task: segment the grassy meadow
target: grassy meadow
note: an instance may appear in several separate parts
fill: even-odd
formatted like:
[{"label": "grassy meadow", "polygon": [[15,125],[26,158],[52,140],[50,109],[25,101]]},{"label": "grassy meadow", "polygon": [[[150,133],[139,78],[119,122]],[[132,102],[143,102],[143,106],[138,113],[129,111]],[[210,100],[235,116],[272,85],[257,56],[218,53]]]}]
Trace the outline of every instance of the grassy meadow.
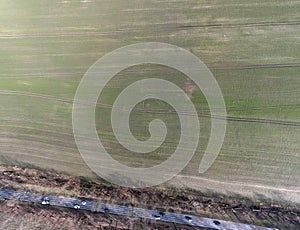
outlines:
[{"label": "grassy meadow", "polygon": [[[192,162],[169,185],[182,186],[203,191],[226,192],[248,195],[258,194],[300,203],[300,73],[300,2],[295,0],[288,1],[272,0],[263,1],[229,0],[177,0],[173,1],[141,0],[91,0],[85,1],[39,0],[1,0],[0,7],[0,159],[3,163],[21,162],[78,176],[96,177],[82,159],[76,147],[72,130],[72,101],[81,78],[91,65],[106,53],[123,46],[140,42],[165,42],[185,48],[200,58],[211,70],[219,84],[224,96],[228,114],[228,123],[225,141],[220,154],[213,166],[203,175],[198,175],[198,167],[210,135],[210,120],[207,102],[198,88],[193,89],[191,98],[198,111],[201,128],[200,144]],[[137,167],[147,167],[166,160],[174,150],[180,134],[178,117],[167,104],[160,101],[148,100],[136,106],[131,115],[131,128],[137,139],[144,140],[150,136],[146,125],[153,119],[160,118],[166,122],[168,129],[167,138],[161,147],[147,156],[126,151],[114,137],[110,123],[110,109],[115,99],[125,86],[143,78],[156,77],[172,81],[184,90],[187,79],[183,74],[169,68],[156,65],[144,65],[130,68],[118,74],[107,86],[99,99],[96,114],[96,123],[99,136],[104,145],[114,158],[125,164]],[[149,113],[157,110],[165,112],[163,114]]]}]

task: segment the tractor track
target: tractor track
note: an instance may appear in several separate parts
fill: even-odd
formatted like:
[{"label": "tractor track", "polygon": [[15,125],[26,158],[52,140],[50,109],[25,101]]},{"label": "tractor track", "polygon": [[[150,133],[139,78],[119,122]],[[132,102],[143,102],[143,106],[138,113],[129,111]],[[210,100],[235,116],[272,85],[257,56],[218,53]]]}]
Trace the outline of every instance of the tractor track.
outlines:
[{"label": "tractor track", "polygon": [[[125,29],[112,31],[99,32],[95,31],[79,32],[72,32],[60,33],[56,32],[52,33],[29,33],[17,34],[19,33],[13,34],[0,34],[0,39],[8,39],[31,38],[46,38],[69,37],[79,37],[102,36],[113,36],[118,35],[124,33],[129,33],[142,32],[149,31],[146,29],[136,29],[129,28]],[[224,24],[226,23],[213,24],[191,25],[174,26],[165,24],[161,24],[161,26],[168,26],[168,28],[163,28],[162,32],[163,31],[171,31],[192,29],[211,28],[223,29],[230,28],[266,27],[290,26],[296,26],[300,25],[300,20],[295,20],[293,21],[289,21],[267,22],[260,22],[238,23],[232,23]],[[156,32],[158,31],[160,30],[156,30]]]},{"label": "tractor track", "polygon": [[254,22],[244,23],[240,23],[216,24],[198,25],[187,25],[176,27],[179,29],[186,29],[205,28],[234,28],[253,27],[269,27],[288,26],[295,26],[300,25],[300,21],[299,20],[295,20],[293,21],[287,21],[269,22]]},{"label": "tractor track", "polygon": [[[213,116],[209,114],[201,113],[196,114],[188,112],[185,112],[181,115],[194,116],[216,119],[225,120],[235,122],[259,123],[264,124],[280,125],[300,127],[300,122],[294,121],[275,120],[271,119],[259,118],[239,117],[233,116],[216,116],[218,115]],[[61,102],[66,103],[82,103],[80,102],[76,102],[71,98],[67,98],[49,95],[37,94],[35,93],[23,92],[4,90],[0,90],[0,94],[5,95],[12,95],[27,96],[39,98],[48,100],[52,100]],[[300,104],[287,104],[285,105],[272,106],[260,107],[247,107],[243,108],[239,107],[229,107],[227,111],[238,111],[261,110],[269,109],[288,108],[296,108],[300,107]],[[171,111],[159,110],[161,111],[146,109],[135,109],[134,111],[138,112],[154,114],[176,114],[176,111]],[[103,103],[96,103],[101,108],[111,109],[112,107],[111,105]]]},{"label": "tractor track", "polygon": [[[208,66],[210,70],[220,71],[220,70],[224,71],[247,70],[271,69],[293,68],[298,68],[300,67],[300,63],[270,63],[268,64],[252,64],[246,65],[218,66]],[[85,73],[83,72],[63,72],[59,73],[37,73],[17,74],[1,73],[0,75],[0,79],[3,78],[54,78],[67,77],[71,77],[75,75],[77,76],[81,76]]]}]

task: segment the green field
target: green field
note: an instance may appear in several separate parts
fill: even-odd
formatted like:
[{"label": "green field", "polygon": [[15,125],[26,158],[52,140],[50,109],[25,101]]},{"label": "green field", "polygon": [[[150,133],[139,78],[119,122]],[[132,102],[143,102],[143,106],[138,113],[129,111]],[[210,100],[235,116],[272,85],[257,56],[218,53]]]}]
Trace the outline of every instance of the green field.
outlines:
[{"label": "green field", "polygon": [[[202,129],[200,143],[193,161],[183,170],[182,174],[169,183],[172,185],[185,186],[203,191],[228,192],[246,195],[261,194],[295,202],[300,202],[300,64],[300,2],[295,0],[287,1],[206,0],[172,1],[140,0],[106,0],[74,1],[1,0],[0,7],[0,155],[3,163],[15,162],[31,164],[38,167],[66,172],[78,176],[94,177],[77,150],[72,131],[72,101],[81,78],[91,65],[106,53],[123,46],[140,42],[165,42],[185,48],[200,58],[211,70],[223,91],[228,113],[228,123],[225,141],[220,154],[213,166],[204,175],[199,175],[197,169],[207,143],[210,131],[210,121],[207,103],[198,88],[192,92],[192,100],[197,108]],[[159,149],[147,157],[127,151],[116,142],[110,124],[110,108],[116,97],[124,87],[139,79],[157,77],[172,81],[184,90],[186,78],[183,74],[165,67],[153,65],[145,65],[131,68],[120,73],[111,81],[99,99],[96,122],[99,135],[105,146],[115,159],[132,166],[143,167],[154,165],[166,159],[176,147],[179,135],[177,115],[172,112],[169,106],[159,101],[149,100],[137,106],[131,117],[131,128],[136,137],[144,141],[148,136],[147,124],[156,117],[165,120],[169,129],[167,139]],[[146,111],[164,110],[164,114],[150,113]]]}]

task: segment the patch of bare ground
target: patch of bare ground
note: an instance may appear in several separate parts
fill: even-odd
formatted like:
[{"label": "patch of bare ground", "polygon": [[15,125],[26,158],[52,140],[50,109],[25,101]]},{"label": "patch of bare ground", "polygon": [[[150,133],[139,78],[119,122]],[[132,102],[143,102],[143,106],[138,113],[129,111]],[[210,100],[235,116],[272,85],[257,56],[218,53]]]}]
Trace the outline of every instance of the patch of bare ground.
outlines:
[{"label": "patch of bare ground", "polygon": [[197,89],[197,87],[192,81],[190,78],[187,78],[184,84],[184,89],[189,98],[193,98],[192,97],[193,92]]},{"label": "patch of bare ground", "polygon": [[[123,188],[102,182],[90,181],[83,178],[77,178],[52,172],[14,166],[2,166],[0,168],[0,179],[2,186],[15,189],[48,194],[70,196],[83,199],[98,200],[98,201],[158,210],[169,212],[187,213],[204,217],[220,219],[269,227],[274,227],[282,229],[299,229],[300,225],[300,211],[299,207],[275,203],[270,200],[265,200],[261,199],[251,200],[241,197],[227,197],[214,194],[203,194],[193,191],[185,191],[177,189],[150,188],[142,189],[137,189]],[[82,211],[77,212],[72,210],[35,205],[31,205],[6,201],[1,204],[1,213],[9,214],[7,218],[12,215],[23,216],[29,215],[27,219],[33,218],[33,222],[50,223],[46,226],[58,226],[67,226],[78,229],[81,226],[86,229],[93,229],[97,226],[105,229],[105,226],[109,228],[118,223],[117,229],[149,229],[177,229],[168,223],[161,226],[157,222],[113,216],[113,217],[102,214],[95,214]],[[115,221],[113,225],[110,221],[111,217]],[[1,223],[5,223],[2,216]],[[16,212],[23,213],[20,215]]]}]

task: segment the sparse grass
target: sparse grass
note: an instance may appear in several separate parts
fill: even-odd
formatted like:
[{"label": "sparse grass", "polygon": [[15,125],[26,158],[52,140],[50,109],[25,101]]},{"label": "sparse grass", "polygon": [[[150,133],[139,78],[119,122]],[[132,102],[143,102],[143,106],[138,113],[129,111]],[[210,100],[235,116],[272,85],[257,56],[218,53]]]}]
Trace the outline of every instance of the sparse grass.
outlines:
[{"label": "sparse grass", "polygon": [[[299,126],[279,125],[269,124],[267,120],[278,120],[294,122],[300,122],[300,115],[299,67],[277,68],[219,70],[214,67],[228,67],[254,65],[300,63],[299,26],[288,22],[299,21],[299,13],[300,5],[298,1],[223,1],[159,1],[92,1],[88,3],[73,0],[68,3],[31,0],[25,1],[17,0],[11,1],[5,0],[0,2],[0,50],[0,90],[6,90],[40,94],[66,98],[72,100],[81,77],[95,61],[106,53],[122,46],[140,42],[151,41],[166,42],[183,47],[196,55],[210,67],[223,92],[229,116],[236,117],[267,119],[264,123],[229,121],[225,140],[221,153],[212,168],[202,177],[227,183],[240,183],[267,186],[271,188],[284,188],[299,191],[300,178],[299,173]],[[82,160],[74,141],[72,130],[72,103],[26,95],[8,95],[1,92],[0,101],[0,154],[43,168],[59,170],[78,176],[95,177]],[[128,152],[116,142],[110,126],[110,110],[101,107],[97,109],[97,128],[101,139],[113,157],[127,164],[142,167],[156,164],[166,159],[175,147],[178,139],[178,117],[173,114],[161,115],[138,112],[146,105],[147,109],[171,110],[166,104],[152,101],[137,106],[131,117],[133,133],[140,139],[145,139],[150,136],[146,126],[152,118],[163,118],[169,125],[169,134],[163,146],[147,157]],[[125,86],[138,79],[150,77],[158,77],[173,81],[183,89],[185,79],[183,75],[167,68],[146,65],[122,72],[109,84],[99,101],[111,105],[114,99]],[[193,160],[183,172],[184,175],[198,176],[197,169],[207,143],[210,131],[210,119],[199,117],[202,126],[200,144]],[[193,101],[200,114],[209,114],[208,107],[202,93],[196,90],[193,94]],[[200,190],[206,189],[201,184],[192,182],[187,186]],[[228,185],[225,190],[230,192],[235,191],[236,187]],[[238,187],[240,193],[245,192]],[[254,192],[259,188],[253,187]]]}]

